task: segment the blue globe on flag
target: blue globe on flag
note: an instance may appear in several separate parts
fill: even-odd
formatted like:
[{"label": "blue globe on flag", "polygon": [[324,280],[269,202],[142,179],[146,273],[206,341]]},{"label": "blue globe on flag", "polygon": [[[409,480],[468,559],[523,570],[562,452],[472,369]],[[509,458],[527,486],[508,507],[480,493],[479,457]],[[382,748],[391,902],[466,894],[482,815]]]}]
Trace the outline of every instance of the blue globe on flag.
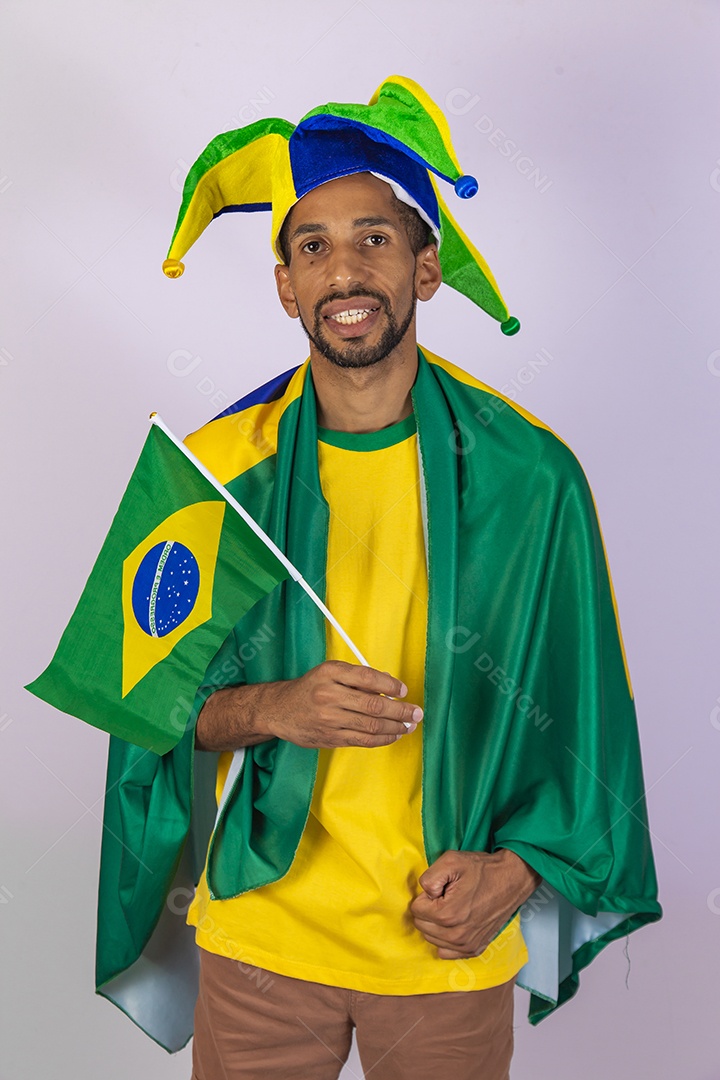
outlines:
[{"label": "blue globe on flag", "polygon": [[147,635],[159,638],[166,636],[183,623],[191,613],[198,596],[200,581],[198,562],[190,549],[179,542],[167,541],[156,544],[144,556],[135,575],[132,588],[132,609],[139,625]]}]

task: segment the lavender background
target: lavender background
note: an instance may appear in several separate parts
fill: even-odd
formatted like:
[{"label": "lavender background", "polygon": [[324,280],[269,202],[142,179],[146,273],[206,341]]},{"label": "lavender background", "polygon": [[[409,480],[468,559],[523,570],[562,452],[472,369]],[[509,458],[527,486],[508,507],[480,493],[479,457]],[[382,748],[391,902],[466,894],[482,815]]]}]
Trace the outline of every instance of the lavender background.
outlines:
[{"label": "lavender background", "polygon": [[[211,227],[189,256],[184,279],[170,283],[161,272],[188,166],[213,135],[272,114],[292,120],[326,100],[364,101],[391,72],[412,76],[447,111],[460,161],[481,183],[478,197],[453,209],[492,267],[523,332],[505,340],[495,324],[448,288],[420,311],[420,342],[507,393],[554,428],[576,451],[595,493],[610,559],[638,708],[651,822],[665,919],[630,938],[630,974],[621,941],[608,948],[583,976],[580,996],[535,1030],[526,1022],[527,994],[517,990],[515,1080],[533,1077],[718,1080],[716,998],[720,913],[718,762],[720,707],[717,483],[720,382],[717,269],[720,216],[720,134],[717,105],[718,5],[690,0],[610,0],[594,7],[565,0],[491,0],[478,6],[404,2],[208,4],[196,0],[6,3],[0,16],[2,273],[0,339],[4,609],[0,695],[0,796],[3,829],[0,880],[0,1079],[190,1077],[190,1047],[171,1058],[111,1005],[93,994],[95,907],[107,736],[36,701],[20,688],[45,666],[75,604],[139,452],[153,408],[182,435],[263,380],[305,358],[305,341],[275,299],[266,215],[230,215]],[[362,1074],[354,1055],[342,1076]]]}]

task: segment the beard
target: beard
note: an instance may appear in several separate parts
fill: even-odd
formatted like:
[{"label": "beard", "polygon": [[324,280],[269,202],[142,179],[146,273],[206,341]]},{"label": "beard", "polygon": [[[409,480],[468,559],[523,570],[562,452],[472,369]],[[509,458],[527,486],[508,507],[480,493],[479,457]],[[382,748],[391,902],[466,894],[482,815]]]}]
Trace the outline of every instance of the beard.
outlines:
[{"label": "beard", "polygon": [[387,325],[379,341],[374,346],[364,345],[362,336],[346,339],[342,351],[326,339],[321,308],[330,301],[337,300],[351,299],[357,292],[345,296],[334,293],[324,297],[315,304],[313,328],[312,333],[299,314],[299,319],[305,333],[321,355],[329,361],[339,367],[357,369],[366,368],[382,361],[399,345],[404,338],[414,317],[416,306],[416,299],[413,295],[409,311],[399,324],[384,293],[363,289],[362,295],[376,299],[387,317]]}]

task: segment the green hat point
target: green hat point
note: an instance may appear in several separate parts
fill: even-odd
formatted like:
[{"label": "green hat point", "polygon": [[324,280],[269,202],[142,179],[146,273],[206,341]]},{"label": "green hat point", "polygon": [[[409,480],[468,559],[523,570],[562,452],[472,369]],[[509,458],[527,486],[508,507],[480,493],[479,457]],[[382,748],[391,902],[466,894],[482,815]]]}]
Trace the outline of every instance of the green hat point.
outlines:
[{"label": "green hat point", "polygon": [[520,328],[520,321],[515,317],[510,316],[508,319],[501,323],[501,330],[506,336],[511,336],[517,333]]}]

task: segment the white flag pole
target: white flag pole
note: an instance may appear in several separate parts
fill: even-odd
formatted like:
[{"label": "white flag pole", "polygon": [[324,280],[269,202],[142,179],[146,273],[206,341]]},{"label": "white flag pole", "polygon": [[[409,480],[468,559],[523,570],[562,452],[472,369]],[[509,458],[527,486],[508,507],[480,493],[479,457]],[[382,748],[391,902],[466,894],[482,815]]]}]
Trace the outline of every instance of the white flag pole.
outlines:
[{"label": "white flag pole", "polygon": [[245,509],[186,446],[174,436],[161,419],[157,413],[152,413],[149,420],[158,427],[221,495],[272,552],[288,571],[290,575],[303,589],[324,615],[362,665],[370,666],[367,661],[334,617],[297,569]]}]

